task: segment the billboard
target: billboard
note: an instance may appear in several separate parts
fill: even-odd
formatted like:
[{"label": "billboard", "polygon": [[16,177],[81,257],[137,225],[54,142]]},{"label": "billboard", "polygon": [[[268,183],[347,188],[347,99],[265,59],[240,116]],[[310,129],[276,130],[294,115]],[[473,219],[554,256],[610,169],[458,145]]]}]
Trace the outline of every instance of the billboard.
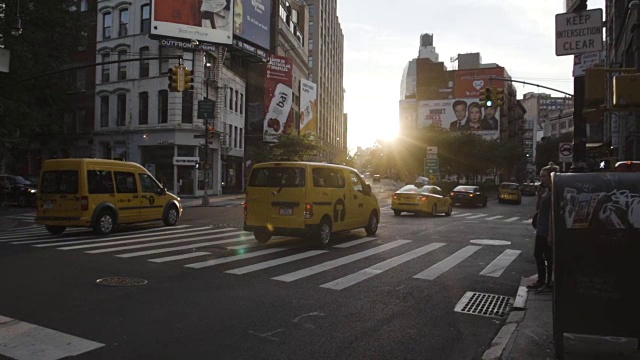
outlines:
[{"label": "billboard", "polygon": [[213,43],[226,44],[232,44],[232,27],[234,10],[232,0],[154,0],[152,3],[151,34]]},{"label": "billboard", "polygon": [[505,77],[505,70],[501,67],[495,67],[493,68],[463,70],[456,70],[454,76],[454,98],[478,98],[480,90],[490,86],[494,86],[500,88],[504,88],[504,81],[500,80],[489,80],[490,76]]},{"label": "billboard", "polygon": [[433,126],[440,127],[454,131],[468,131],[476,133],[486,139],[495,139],[499,138],[500,123],[499,119],[500,115],[499,108],[481,108],[479,104],[478,98],[468,98],[464,99],[432,100],[418,102],[418,127],[424,127]]},{"label": "billboard", "polygon": [[415,99],[405,99],[399,101],[399,124],[401,130],[408,129],[415,129],[417,126],[417,103]]},{"label": "billboard", "polygon": [[270,49],[270,28],[272,0],[234,0],[233,34],[265,49]]},{"label": "billboard", "polygon": [[300,86],[300,104],[301,108],[300,121],[300,134],[303,135],[309,133],[316,133],[317,129],[317,121],[318,117],[317,106],[317,85],[314,83],[307,80],[301,79]]},{"label": "billboard", "polygon": [[263,140],[269,142],[277,142],[280,134],[291,128],[292,124],[290,113],[293,98],[292,86],[293,78],[292,63],[290,58],[271,54],[266,65],[265,88],[265,111],[266,115],[264,119],[263,132],[264,135]]}]

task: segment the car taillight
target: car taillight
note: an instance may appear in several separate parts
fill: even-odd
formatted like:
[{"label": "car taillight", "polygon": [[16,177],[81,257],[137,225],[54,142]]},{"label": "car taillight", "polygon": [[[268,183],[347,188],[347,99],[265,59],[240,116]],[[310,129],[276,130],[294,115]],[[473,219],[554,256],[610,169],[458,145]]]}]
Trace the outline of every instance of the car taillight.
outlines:
[{"label": "car taillight", "polygon": [[311,203],[307,203],[305,204],[305,208],[304,215],[305,219],[309,219],[313,217],[313,204]]},{"label": "car taillight", "polygon": [[474,197],[474,194],[472,193],[469,194],[470,197]]},{"label": "car taillight", "polygon": [[88,211],[89,209],[88,197],[86,196],[82,196],[81,199],[80,203],[81,205],[81,211]]},{"label": "car taillight", "polygon": [[424,195],[426,196],[423,196],[419,199],[422,201],[427,201],[428,200],[428,196]]},{"label": "car taillight", "polygon": [[246,202],[244,203],[243,204],[243,214],[246,219],[247,216],[248,208],[248,204]]},{"label": "car taillight", "polygon": [[454,196],[455,194],[456,193],[452,192],[451,191],[450,196]]},{"label": "car taillight", "polygon": [[395,194],[393,195],[393,199],[397,199],[395,200],[399,199],[399,196]]}]

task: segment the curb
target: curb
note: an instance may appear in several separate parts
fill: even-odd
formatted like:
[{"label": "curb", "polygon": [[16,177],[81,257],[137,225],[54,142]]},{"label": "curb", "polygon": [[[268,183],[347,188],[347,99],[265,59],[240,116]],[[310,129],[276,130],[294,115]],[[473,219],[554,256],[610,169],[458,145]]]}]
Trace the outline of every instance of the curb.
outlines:
[{"label": "curb", "polygon": [[507,346],[510,342],[519,323],[522,322],[526,313],[526,305],[528,292],[525,284],[525,278],[523,278],[518,289],[512,309],[512,311],[504,324],[492,341],[489,349],[485,351],[481,359],[484,360],[500,360]]}]

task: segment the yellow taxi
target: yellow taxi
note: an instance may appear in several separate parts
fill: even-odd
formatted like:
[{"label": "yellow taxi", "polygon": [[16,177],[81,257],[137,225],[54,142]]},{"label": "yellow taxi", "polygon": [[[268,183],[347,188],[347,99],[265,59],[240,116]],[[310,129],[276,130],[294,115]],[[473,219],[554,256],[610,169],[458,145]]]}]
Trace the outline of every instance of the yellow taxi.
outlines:
[{"label": "yellow taxi", "polygon": [[447,216],[451,215],[453,206],[452,201],[439,187],[430,185],[425,185],[421,182],[416,182],[415,184],[402,187],[393,194],[391,207],[396,217],[405,212],[417,214],[430,214],[435,217],[438,213],[443,213]]},{"label": "yellow taxi", "polygon": [[375,234],[378,228],[380,211],[377,199],[370,187],[356,170],[349,167],[322,163],[304,162],[271,162],[258,164],[252,168],[246,190],[246,200],[244,206],[244,231],[252,231],[257,242],[267,242],[275,235],[303,237],[310,236],[324,246],[330,242],[333,233],[341,231],[363,228],[369,236]]},{"label": "yellow taxi", "polygon": [[509,202],[519,204],[521,204],[522,198],[521,188],[519,184],[507,182],[504,182],[499,185],[498,194],[498,199],[499,203]]},{"label": "yellow taxi", "polygon": [[126,224],[162,220],[167,227],[175,225],[182,212],[182,206],[179,197],[167,192],[145,168],[138,164],[124,161],[96,159],[54,159],[43,162],[39,180],[36,223],[44,225],[51,234],[61,234],[68,227],[92,227],[95,234],[106,235],[112,232],[117,224]]}]

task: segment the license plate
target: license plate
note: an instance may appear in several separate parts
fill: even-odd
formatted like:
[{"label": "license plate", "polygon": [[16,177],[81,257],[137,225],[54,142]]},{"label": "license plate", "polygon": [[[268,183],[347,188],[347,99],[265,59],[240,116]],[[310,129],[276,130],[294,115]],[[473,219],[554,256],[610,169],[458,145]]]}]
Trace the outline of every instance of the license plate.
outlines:
[{"label": "license plate", "polygon": [[53,202],[49,201],[48,201],[44,203],[44,209],[52,209],[53,207]]},{"label": "license plate", "polygon": [[286,215],[286,216],[294,214],[293,213],[293,208],[283,207],[282,206],[279,210],[279,214],[282,215]]}]

